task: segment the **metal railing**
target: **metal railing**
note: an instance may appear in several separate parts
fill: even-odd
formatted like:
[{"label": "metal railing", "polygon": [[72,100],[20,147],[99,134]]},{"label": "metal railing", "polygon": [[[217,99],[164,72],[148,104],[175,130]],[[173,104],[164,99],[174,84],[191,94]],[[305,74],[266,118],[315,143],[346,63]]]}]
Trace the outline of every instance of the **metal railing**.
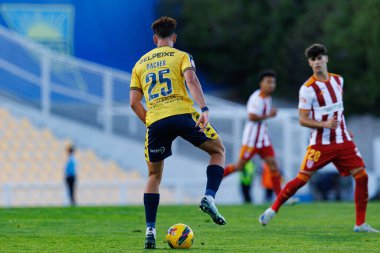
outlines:
[{"label": "metal railing", "polygon": [[[98,130],[109,136],[126,137],[125,141],[134,140],[143,143],[145,134],[145,127],[132,112],[128,105],[130,74],[103,66],[68,56],[58,54],[5,28],[0,26],[0,95],[34,108],[41,112],[42,117],[49,119],[52,115],[58,115],[82,123]],[[304,154],[307,142],[308,131],[298,125],[296,109],[280,109],[277,117],[269,122],[272,138],[280,164],[286,178],[293,176],[298,169]],[[207,96],[208,105],[211,109],[211,121],[221,135],[226,148],[227,162],[232,162],[237,159],[241,144],[241,136],[246,116],[245,107],[225,100]],[[183,140],[177,140],[173,145],[173,152],[190,160],[206,158],[204,153],[194,148]],[[133,165],[133,156],[129,162]],[[204,176],[202,171],[199,177]],[[173,176],[179,178],[180,174]]]}]

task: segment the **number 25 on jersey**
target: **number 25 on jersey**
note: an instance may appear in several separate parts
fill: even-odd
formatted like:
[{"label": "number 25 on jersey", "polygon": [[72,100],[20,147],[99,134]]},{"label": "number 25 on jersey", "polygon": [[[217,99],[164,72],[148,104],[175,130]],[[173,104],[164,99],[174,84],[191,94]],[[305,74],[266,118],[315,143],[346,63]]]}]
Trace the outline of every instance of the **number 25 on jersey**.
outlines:
[{"label": "number 25 on jersey", "polygon": [[153,93],[154,88],[157,84],[157,77],[156,73],[149,73],[146,77],[146,82],[147,84],[151,83],[148,89],[149,101],[157,98],[161,96],[167,96],[171,94],[173,90],[172,89],[172,84],[170,78],[163,76],[171,71],[168,69],[164,69],[159,71],[158,72],[158,79],[159,83],[158,84],[163,86],[158,93]]}]

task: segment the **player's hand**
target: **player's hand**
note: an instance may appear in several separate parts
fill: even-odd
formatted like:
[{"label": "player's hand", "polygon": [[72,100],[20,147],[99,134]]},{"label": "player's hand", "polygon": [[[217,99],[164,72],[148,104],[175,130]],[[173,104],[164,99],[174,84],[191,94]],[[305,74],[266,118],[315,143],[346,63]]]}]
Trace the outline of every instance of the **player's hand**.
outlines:
[{"label": "player's hand", "polygon": [[271,108],[271,110],[269,116],[270,117],[275,117],[277,114],[277,108]]},{"label": "player's hand", "polygon": [[339,122],[336,117],[335,115],[333,118],[329,119],[328,120],[323,122],[322,124],[323,128],[336,129],[338,127],[339,123]]},{"label": "player's hand", "polygon": [[347,130],[349,134],[349,135],[351,138],[352,140],[354,137],[354,135],[352,131],[348,130]]},{"label": "player's hand", "polygon": [[200,132],[204,132],[205,129],[209,122],[209,111],[205,111],[204,113],[203,111],[199,118],[197,122],[196,123],[195,127],[200,127]]}]

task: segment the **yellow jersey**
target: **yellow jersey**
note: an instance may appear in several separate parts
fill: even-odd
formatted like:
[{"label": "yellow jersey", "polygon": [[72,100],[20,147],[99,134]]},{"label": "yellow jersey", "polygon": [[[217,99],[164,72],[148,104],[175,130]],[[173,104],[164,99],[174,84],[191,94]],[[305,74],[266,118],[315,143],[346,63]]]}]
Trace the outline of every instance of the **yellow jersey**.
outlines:
[{"label": "yellow jersey", "polygon": [[137,90],[143,93],[145,98],[147,108],[146,125],[147,126],[161,119],[171,116],[181,114],[192,113],[196,112],[191,99],[188,94],[183,73],[189,69],[195,69],[195,65],[191,56],[187,53],[168,46],[162,46],[154,49],[143,55],[133,68],[130,86],[130,90]]}]

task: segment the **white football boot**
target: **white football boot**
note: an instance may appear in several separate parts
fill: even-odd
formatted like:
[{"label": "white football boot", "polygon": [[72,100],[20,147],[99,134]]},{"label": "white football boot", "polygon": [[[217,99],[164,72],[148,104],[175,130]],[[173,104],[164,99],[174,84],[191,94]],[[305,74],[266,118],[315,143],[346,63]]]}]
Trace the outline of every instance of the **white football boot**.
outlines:
[{"label": "white football boot", "polygon": [[213,220],[215,224],[221,225],[225,225],[226,223],[226,222],[225,218],[221,215],[216,206],[214,202],[214,198],[212,196],[206,195],[206,196],[202,198],[199,206],[202,211],[210,215],[210,216]]},{"label": "white football boot", "polygon": [[156,247],[156,229],[154,228],[148,227],[146,230],[145,248],[146,249],[155,249]]},{"label": "white football boot", "polygon": [[269,223],[271,219],[273,219],[276,214],[276,213],[272,208],[268,208],[259,218],[259,223],[264,226],[268,224]]},{"label": "white football boot", "polygon": [[365,223],[363,223],[363,224],[359,226],[357,225],[354,226],[354,232],[361,232],[376,233],[380,233],[380,231],[371,227],[371,226]]}]

